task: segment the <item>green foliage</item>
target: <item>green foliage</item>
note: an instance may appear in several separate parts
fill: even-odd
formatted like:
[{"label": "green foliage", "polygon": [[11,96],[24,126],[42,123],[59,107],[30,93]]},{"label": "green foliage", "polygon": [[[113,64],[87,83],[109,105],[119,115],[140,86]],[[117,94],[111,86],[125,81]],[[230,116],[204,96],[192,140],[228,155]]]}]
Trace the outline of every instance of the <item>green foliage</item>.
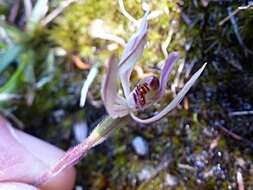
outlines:
[{"label": "green foliage", "polygon": [[8,12],[8,10],[7,6],[3,5],[0,4],[0,15],[6,15]]},{"label": "green foliage", "polygon": [[[6,49],[0,56],[1,63],[0,66],[0,73],[4,72],[5,74],[9,73],[8,81],[1,87],[1,92],[16,92],[18,87],[17,83],[23,83],[21,82],[31,83],[35,83],[35,71],[38,78],[44,71],[43,70],[47,69],[44,64],[46,59],[49,47],[45,45],[45,41],[40,35],[36,36],[31,34],[31,38],[27,37],[26,40],[22,40],[21,42],[17,41],[14,45]],[[14,60],[17,65],[16,71],[12,72],[13,69],[12,64]],[[19,80],[22,78],[27,80]],[[30,65],[27,68],[26,65]]]},{"label": "green foliage", "polygon": [[[95,19],[100,18],[110,20],[110,16],[114,15],[116,8],[115,3],[117,3],[113,1],[109,1],[105,4],[104,1],[96,1],[96,4],[93,0],[89,0],[79,3],[75,4],[70,7],[64,12],[63,16],[58,18],[56,22],[57,24],[51,31],[51,38],[54,40],[66,50],[69,52],[78,52],[82,55],[87,56],[94,54],[94,46],[96,42],[89,37],[88,33],[89,31],[89,26],[91,22]],[[109,15],[108,12],[109,8],[111,10]]]},{"label": "green foliage", "polygon": [[[0,93],[9,93],[14,91],[18,85],[22,83],[24,80],[24,76],[23,74],[28,65],[32,63],[34,59],[33,55],[34,56],[32,51],[26,53],[24,53],[19,56],[19,65],[15,72],[14,73],[11,77],[0,89]],[[29,77],[27,79],[29,82],[31,78]],[[31,72],[28,73],[31,75]]]},{"label": "green foliage", "polygon": [[4,28],[4,29],[8,35],[11,40],[16,43],[25,43],[28,39],[28,33],[26,33],[22,31],[18,28],[7,23],[8,22],[0,21],[0,27]]},{"label": "green foliage", "polygon": [[18,45],[16,46],[14,46],[9,48],[2,54],[0,54],[0,58],[1,62],[0,67],[0,73],[7,67],[8,67],[9,64],[16,59],[17,56],[22,50],[23,49],[22,46]]},{"label": "green foliage", "polygon": [[[46,70],[44,64],[40,64],[45,62],[50,47],[48,46],[51,44],[46,44],[46,31],[39,24],[40,20],[44,17],[47,9],[48,0],[39,0],[35,5],[30,17],[26,21],[26,25],[24,31],[14,26],[9,24],[5,21],[1,20],[0,25],[1,29],[5,31],[7,35],[6,39],[10,42],[7,44],[3,42],[1,44],[2,48],[2,52],[0,55],[0,73],[4,73],[5,78],[2,79],[3,83],[0,89],[0,93],[24,93],[34,94],[36,78],[40,76],[40,73],[46,73],[42,70]],[[43,6],[43,8],[39,7]],[[16,68],[16,70],[12,70]]]}]

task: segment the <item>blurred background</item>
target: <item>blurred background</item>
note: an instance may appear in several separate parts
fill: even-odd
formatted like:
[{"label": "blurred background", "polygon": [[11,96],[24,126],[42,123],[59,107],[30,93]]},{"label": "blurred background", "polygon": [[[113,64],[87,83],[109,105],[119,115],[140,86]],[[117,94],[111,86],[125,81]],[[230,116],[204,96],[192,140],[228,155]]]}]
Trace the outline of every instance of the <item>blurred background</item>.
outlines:
[{"label": "blurred background", "polygon": [[[107,141],[93,149],[77,166],[76,190],[89,189],[94,190],[113,189],[118,190],[203,189],[253,189],[253,54],[253,1],[211,0],[162,0],[158,1],[146,0],[96,0],[0,0],[0,111],[15,127],[66,150],[84,139],[106,113],[100,94],[101,81],[105,71],[107,60],[113,53],[120,57],[127,41],[136,30],[136,23],[144,14],[145,10],[150,10],[148,41],[143,57],[135,68],[131,80],[136,81],[154,70],[171,51],[179,51],[181,57],[173,71],[168,85],[166,98],[154,107],[157,111],[167,104],[190,77],[204,62],[208,62],[205,71],[184,99],[180,106],[158,122],[147,126],[129,120],[124,122]],[[88,79],[92,81],[84,108],[79,106],[82,84]],[[152,114],[152,111],[143,113],[144,116]]]}]

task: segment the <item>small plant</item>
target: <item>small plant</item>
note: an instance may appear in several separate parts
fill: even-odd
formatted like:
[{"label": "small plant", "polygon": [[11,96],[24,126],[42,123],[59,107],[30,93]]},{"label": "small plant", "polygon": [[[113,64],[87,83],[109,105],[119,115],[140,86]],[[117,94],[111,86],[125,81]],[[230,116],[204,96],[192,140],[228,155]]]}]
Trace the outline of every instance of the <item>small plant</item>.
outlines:
[{"label": "small plant", "polygon": [[25,90],[27,102],[29,104],[31,104],[33,100],[35,90],[42,87],[45,84],[52,80],[53,75],[54,71],[54,53],[53,49],[49,48],[45,43],[46,34],[45,29],[41,24],[41,22],[46,15],[48,8],[48,0],[38,0],[34,6],[24,3],[25,20],[25,24],[22,30],[5,22],[7,21],[1,20],[0,23],[0,29],[6,33],[6,39],[8,39],[9,43],[3,43],[6,45],[1,49],[0,58],[0,74],[4,73],[4,82],[0,88],[0,94],[4,94],[21,93],[24,88],[19,89],[22,85],[26,87]]},{"label": "small plant", "polygon": [[[132,113],[135,111],[141,111],[150,106],[164,96],[167,79],[173,65],[176,61],[178,57],[178,53],[176,52],[171,53],[166,60],[164,65],[160,72],[160,79],[154,76],[148,77],[139,82],[132,92],[130,89],[130,77],[133,67],[142,55],[146,43],[148,26],[147,19],[148,11],[143,18],[138,32],[132,36],[127,44],[119,64],[116,64],[115,57],[113,56],[109,59],[108,68],[102,88],[102,97],[106,108],[109,115],[105,117],[84,141],[75,147],[66,152],[65,156],[53,167],[36,181],[34,185],[39,186],[43,184],[51,178],[61,172],[62,170],[75,164],[93,147],[103,142],[126,116],[130,114],[135,121],[142,123],[149,123],[154,122],[160,119],[177,106],[203,71],[206,65],[205,64],[197,71],[173,100],[160,113],[153,117],[148,119],[140,119]],[[121,97],[118,93],[116,82],[119,77],[124,91],[125,98]]]}]

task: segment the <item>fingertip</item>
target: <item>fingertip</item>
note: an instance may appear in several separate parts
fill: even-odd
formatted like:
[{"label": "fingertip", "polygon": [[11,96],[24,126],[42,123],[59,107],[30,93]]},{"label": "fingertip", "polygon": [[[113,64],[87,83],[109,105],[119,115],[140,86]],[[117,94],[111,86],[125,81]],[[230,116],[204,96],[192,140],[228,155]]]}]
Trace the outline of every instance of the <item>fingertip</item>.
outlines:
[{"label": "fingertip", "polygon": [[36,187],[22,183],[12,182],[3,182],[5,183],[0,183],[0,190],[40,190],[36,188]]},{"label": "fingertip", "polygon": [[67,168],[64,170],[59,174],[48,181],[48,182],[41,186],[41,189],[44,190],[72,190],[74,186],[76,176],[76,172],[74,168],[75,167],[69,167],[71,168]]},{"label": "fingertip", "polygon": [[[49,168],[45,168],[42,172],[42,174],[52,167],[65,153],[60,149],[30,135],[17,130],[16,131],[19,137],[19,141],[36,157],[41,159],[40,160]],[[41,187],[42,189],[43,190],[72,190],[74,186],[76,174],[74,167],[69,167],[71,168],[67,168],[60,173],[56,176],[51,179]]]}]

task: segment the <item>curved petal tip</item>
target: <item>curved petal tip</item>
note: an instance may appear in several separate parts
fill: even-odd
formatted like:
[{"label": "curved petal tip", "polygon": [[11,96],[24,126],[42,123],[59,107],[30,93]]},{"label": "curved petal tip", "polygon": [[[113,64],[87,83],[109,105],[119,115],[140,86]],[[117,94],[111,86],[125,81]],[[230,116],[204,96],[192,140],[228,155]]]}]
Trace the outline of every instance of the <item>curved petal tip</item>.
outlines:
[{"label": "curved petal tip", "polygon": [[172,70],[172,69],[179,57],[179,53],[175,51],[176,52],[171,52],[168,56],[168,58],[166,60],[161,72],[160,77],[160,90],[159,88],[160,97],[164,95],[165,90],[167,82],[169,75]]},{"label": "curved petal tip", "polygon": [[150,118],[146,119],[141,119],[136,116],[132,113],[130,113],[131,117],[137,122],[145,124],[148,124],[156,121],[161,119],[163,117],[178,105],[183,99],[186,94],[190,89],[198,78],[199,78],[201,74],[205,68],[207,64],[208,63],[205,63],[187,82],[182,89],[170,103],[161,111],[156,115]]}]

